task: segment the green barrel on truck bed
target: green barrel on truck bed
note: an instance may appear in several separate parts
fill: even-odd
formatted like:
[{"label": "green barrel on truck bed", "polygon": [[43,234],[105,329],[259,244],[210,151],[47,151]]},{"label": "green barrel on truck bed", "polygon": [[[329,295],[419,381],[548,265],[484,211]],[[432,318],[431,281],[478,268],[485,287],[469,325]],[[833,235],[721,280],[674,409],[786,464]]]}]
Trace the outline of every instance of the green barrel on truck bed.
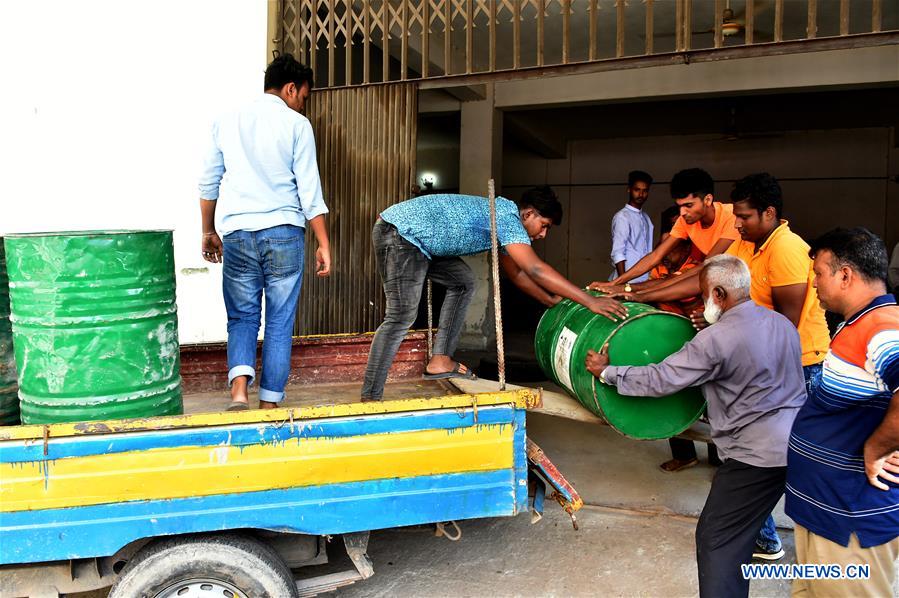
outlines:
[{"label": "green barrel on truck bed", "polygon": [[9,318],[10,312],[9,291],[5,255],[2,236],[0,239],[0,425],[14,425],[19,423],[19,401],[17,391],[17,383],[14,352],[13,353],[11,322]]},{"label": "green barrel on truck bed", "polygon": [[682,316],[662,311],[641,303],[624,303],[629,315],[624,321],[614,322],[570,300],[564,300],[546,312],[541,319],[535,335],[535,347],[538,363],[547,375],[571,394],[585,407],[596,415],[603,418],[616,430],[629,437],[646,440],[668,438],[682,432],[697,420],[706,406],[699,388],[689,388],[670,396],[654,398],[621,396],[612,386],[603,384],[587,371],[584,363],[588,349],[599,351],[607,343],[610,362],[614,365],[645,365],[659,362],[682,347],[695,333],[689,321]]},{"label": "green barrel on truck bed", "polygon": [[7,235],[5,242],[9,280],[14,351],[19,375],[19,397],[23,424],[37,424],[181,414],[182,406],[172,231],[87,231],[81,232]]}]

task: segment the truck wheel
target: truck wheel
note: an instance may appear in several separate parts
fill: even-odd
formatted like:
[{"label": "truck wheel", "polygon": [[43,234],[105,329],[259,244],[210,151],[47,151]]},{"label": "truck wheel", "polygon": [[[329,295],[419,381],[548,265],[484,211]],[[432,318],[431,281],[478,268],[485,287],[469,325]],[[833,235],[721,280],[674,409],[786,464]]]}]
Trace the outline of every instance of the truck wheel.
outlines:
[{"label": "truck wheel", "polygon": [[170,538],[151,543],[127,563],[119,579],[110,591],[109,598],[255,598],[259,597],[292,598],[297,597],[297,588],[289,569],[272,548],[252,538],[233,534],[221,534]]}]

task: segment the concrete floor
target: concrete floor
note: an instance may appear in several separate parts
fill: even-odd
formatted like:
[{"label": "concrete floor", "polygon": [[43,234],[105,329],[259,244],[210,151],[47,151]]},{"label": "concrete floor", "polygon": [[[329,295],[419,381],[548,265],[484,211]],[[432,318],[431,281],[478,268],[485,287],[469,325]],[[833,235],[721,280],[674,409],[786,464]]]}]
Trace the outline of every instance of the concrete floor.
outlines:
[{"label": "concrete floor", "polygon": [[[697,596],[694,534],[696,519],[703,506],[715,469],[705,463],[705,447],[700,448],[700,465],[676,474],[663,473],[657,465],[670,457],[667,442],[640,442],[624,438],[609,428],[533,414],[528,417],[528,436],[539,444],[579,492],[587,505],[577,515],[580,531],[574,531],[567,515],[553,503],[547,500],[544,519],[533,526],[527,514],[512,518],[461,522],[463,537],[458,543],[434,536],[430,528],[373,531],[368,551],[376,570],[375,577],[338,591],[335,595],[347,598],[401,596]],[[756,581],[751,584],[751,596],[763,597],[789,596],[789,583],[780,581]],[[327,566],[300,570],[302,576],[322,574],[351,568],[337,546],[335,560]],[[780,529],[787,554],[781,562],[792,562],[795,557],[791,530]],[[777,520],[785,520],[781,509]]]},{"label": "concrete floor", "polygon": [[[511,518],[460,522],[464,534],[458,543],[435,537],[429,529],[418,528],[373,532],[368,551],[376,569],[374,577],[339,590],[335,595],[344,598],[409,596],[421,597],[442,596],[464,597],[501,596],[604,596],[678,597],[698,595],[693,548],[694,519],[668,515],[649,515],[586,505],[578,514],[579,531],[574,531],[566,514],[548,503],[545,518],[532,526],[527,515]],[[759,581],[752,583],[750,595],[756,597],[789,596],[787,582]],[[350,568],[348,560],[336,560],[327,566],[299,570],[298,575],[321,574]],[[792,559],[792,534],[786,534],[784,539]]]},{"label": "concrete floor", "polygon": [[[424,527],[373,532],[368,550],[377,572],[372,578],[338,591],[337,596],[688,596],[697,595],[693,532],[715,470],[705,462],[705,446],[699,446],[700,465],[676,474],[664,474],[657,465],[670,457],[667,442],[640,442],[623,437],[609,428],[531,413],[528,418],[528,435],[546,452],[581,495],[587,505],[578,514],[580,531],[574,531],[565,512],[548,500],[544,520],[531,526],[529,516],[461,522],[463,537],[458,543],[434,536],[432,529]],[[288,391],[288,406],[355,401],[357,385],[290,387]],[[389,384],[385,397],[439,396],[453,391],[446,385],[425,381]],[[186,412],[222,410],[229,400],[224,392],[185,396]],[[346,570],[350,565],[337,544],[332,564],[297,571],[301,577]],[[751,596],[789,596],[787,582],[757,581],[751,585]],[[792,532],[780,531],[788,554],[781,562],[794,561]],[[789,523],[779,506],[776,516],[779,526]],[[91,598],[106,596],[103,591],[82,595]]]}]

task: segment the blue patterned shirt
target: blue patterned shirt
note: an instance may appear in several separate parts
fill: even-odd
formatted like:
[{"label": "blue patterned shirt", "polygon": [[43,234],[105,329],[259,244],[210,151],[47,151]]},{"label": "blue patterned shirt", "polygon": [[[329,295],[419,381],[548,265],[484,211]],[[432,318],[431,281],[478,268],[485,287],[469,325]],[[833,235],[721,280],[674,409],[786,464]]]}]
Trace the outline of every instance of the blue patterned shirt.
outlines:
[{"label": "blue patterned shirt", "polygon": [[[396,227],[399,234],[422,251],[428,258],[471,255],[489,250],[491,246],[489,200],[483,197],[453,194],[436,194],[420,196],[394,205],[381,212],[381,218]],[[522,223],[517,205],[508,199],[497,197],[496,203],[497,236],[500,247],[515,244],[530,244],[530,239]]]}]

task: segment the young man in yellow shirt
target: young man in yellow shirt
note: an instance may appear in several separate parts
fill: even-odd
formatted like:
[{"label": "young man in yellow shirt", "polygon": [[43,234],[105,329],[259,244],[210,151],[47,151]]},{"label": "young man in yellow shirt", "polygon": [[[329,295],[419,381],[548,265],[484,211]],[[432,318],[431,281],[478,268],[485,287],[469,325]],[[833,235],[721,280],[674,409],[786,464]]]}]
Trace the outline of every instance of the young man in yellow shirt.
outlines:
[{"label": "young man in yellow shirt", "polygon": [[737,229],[741,238],[730,246],[726,253],[739,257],[749,266],[751,274],[751,296],[756,303],[785,315],[798,328],[802,350],[802,363],[808,390],[821,375],[821,365],[829,348],[830,338],[823,309],[820,304],[813,286],[814,278],[808,244],[798,235],[790,230],[788,221],[781,219],[783,202],[781,189],[776,179],[768,173],[748,175],[736,183],[731,196]]}]

